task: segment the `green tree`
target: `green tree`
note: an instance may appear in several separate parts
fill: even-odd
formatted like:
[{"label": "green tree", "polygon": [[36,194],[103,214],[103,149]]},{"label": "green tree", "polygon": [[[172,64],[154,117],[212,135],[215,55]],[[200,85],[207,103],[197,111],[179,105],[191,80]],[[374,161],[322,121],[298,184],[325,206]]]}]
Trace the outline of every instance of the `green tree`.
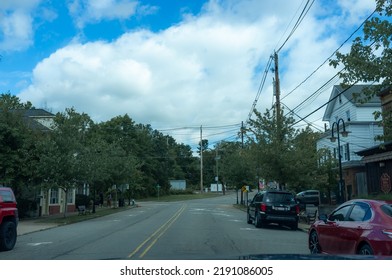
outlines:
[{"label": "green tree", "polygon": [[55,127],[39,145],[39,153],[40,157],[38,171],[43,183],[43,187],[47,189],[54,188],[60,188],[64,191],[65,195],[63,202],[64,204],[64,216],[66,216],[69,191],[74,189],[83,177],[84,173],[82,166],[83,140],[88,129],[93,123],[88,115],[77,113],[72,107],[63,113],[57,113],[54,119]]},{"label": "green tree", "polygon": [[32,103],[28,101],[29,102],[22,103],[18,96],[13,95],[9,92],[5,93],[2,93],[0,96],[0,110],[4,110],[4,109],[8,110],[23,109],[31,109],[33,108]]},{"label": "green tree", "polygon": [[337,174],[338,176],[337,167],[338,163],[336,159],[332,155],[329,149],[324,148],[317,151],[318,161],[318,167],[316,176],[318,184],[318,189],[327,195],[328,202],[331,204],[331,197],[333,192],[338,193],[338,187],[336,183],[337,181]]},{"label": "green tree", "polygon": [[276,114],[275,110],[268,110],[263,114],[255,110],[254,115],[255,113],[256,118],[250,120],[248,130],[254,134],[249,136],[249,141],[252,143],[253,153],[257,158],[261,175],[268,181],[276,181],[283,188],[286,183],[290,182],[293,170],[290,164],[291,153],[293,146],[293,142],[296,136],[297,132],[293,127],[294,119],[291,117],[285,117],[282,110],[279,120],[279,125],[277,122]]},{"label": "green tree", "polygon": [[[376,0],[376,6],[375,15],[365,22],[363,30],[364,37],[357,37],[353,42],[350,51],[345,54],[337,51],[336,58],[331,60],[330,64],[335,67],[343,64],[344,68],[340,73],[340,76],[343,80],[343,84],[347,87],[358,82],[375,84],[365,92],[368,98],[373,96],[384,90],[391,90],[392,78],[392,50],[391,46],[392,36],[392,23],[391,19],[392,13],[392,2],[389,0]],[[375,112],[376,119],[383,117],[382,124],[385,130],[390,130],[392,126],[392,116],[390,110],[382,116],[380,112]],[[390,132],[385,140],[392,140],[392,135]]]},{"label": "green tree", "polygon": [[320,134],[310,129],[310,127],[306,127],[305,129],[298,131],[296,136],[293,140],[293,144],[287,156],[288,168],[290,168],[290,176],[287,182],[291,188],[298,192],[305,189],[317,189],[319,184],[318,177],[318,157],[316,144],[320,136]]}]

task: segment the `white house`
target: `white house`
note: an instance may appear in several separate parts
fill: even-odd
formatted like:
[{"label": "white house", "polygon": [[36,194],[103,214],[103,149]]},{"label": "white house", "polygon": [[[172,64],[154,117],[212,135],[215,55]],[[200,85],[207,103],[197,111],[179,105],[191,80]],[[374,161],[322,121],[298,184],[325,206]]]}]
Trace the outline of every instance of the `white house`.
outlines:
[{"label": "white house", "polygon": [[[332,155],[338,160],[339,152],[340,148],[342,175],[345,184],[343,188],[345,198],[349,199],[359,194],[368,194],[364,165],[361,161],[361,157],[355,153],[374,146],[382,142],[375,140],[376,136],[383,134],[383,130],[374,119],[373,112],[381,110],[381,103],[380,98],[376,95],[369,100],[362,102],[357,98],[364,97],[363,90],[370,87],[366,85],[356,85],[346,89],[336,85],[333,88],[323,117],[323,121],[327,122],[325,131],[317,143],[317,150],[326,148],[331,151]],[[332,135],[337,138],[339,132],[340,147],[338,148],[338,143],[331,141]],[[345,138],[342,134],[343,130],[349,133]]]}]

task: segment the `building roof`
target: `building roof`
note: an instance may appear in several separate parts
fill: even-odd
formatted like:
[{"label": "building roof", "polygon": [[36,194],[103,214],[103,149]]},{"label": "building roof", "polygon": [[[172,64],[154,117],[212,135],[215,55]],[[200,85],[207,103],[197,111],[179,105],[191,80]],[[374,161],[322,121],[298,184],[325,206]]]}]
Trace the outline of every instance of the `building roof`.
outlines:
[{"label": "building roof", "polygon": [[51,129],[38,121],[38,119],[53,119],[55,115],[43,109],[12,109],[14,110],[10,110],[10,112],[17,113],[21,115],[25,122],[28,127],[35,130],[45,131],[49,131]]},{"label": "building roof", "polygon": [[379,144],[369,148],[361,150],[355,153],[357,154],[364,157],[376,154],[379,154],[392,151],[392,141],[391,141],[380,144]]},{"label": "building roof", "polygon": [[[339,99],[338,96],[343,95],[350,102],[356,107],[381,107],[381,102],[380,97],[375,93],[368,101],[365,97],[364,90],[367,89],[371,89],[371,85],[354,85],[348,88],[344,88],[340,85],[335,85],[332,90],[329,100],[329,102],[327,106],[323,117],[323,121],[329,121],[333,112],[336,103]],[[366,99],[366,101],[360,101]]]}]

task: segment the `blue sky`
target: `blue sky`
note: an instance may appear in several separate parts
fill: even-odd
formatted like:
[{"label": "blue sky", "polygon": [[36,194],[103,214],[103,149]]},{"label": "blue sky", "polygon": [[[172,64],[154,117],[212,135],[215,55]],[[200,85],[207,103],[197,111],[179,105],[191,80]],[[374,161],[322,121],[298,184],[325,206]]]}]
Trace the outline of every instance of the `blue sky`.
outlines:
[{"label": "blue sky", "polygon": [[[86,112],[97,122],[108,120],[119,115],[127,114],[137,123],[151,124],[153,128],[172,135],[179,141],[194,147],[198,143],[200,135],[199,126],[205,127],[203,138],[209,139],[210,143],[224,139],[234,140],[241,122],[246,121],[257,94],[264,70],[271,54],[282,45],[305,5],[306,0],[225,0],[164,0],[137,1],[131,0],[1,0],[0,5],[0,89],[2,93],[9,92],[20,97],[22,101],[31,101],[36,108],[44,108],[54,113],[73,107],[79,112]],[[284,96],[295,88],[335,51],[375,8],[374,0],[357,0],[323,1],[317,0],[313,5],[300,25],[279,53],[281,88],[284,106],[290,109],[296,107],[339,71],[326,64],[290,95]],[[271,107],[273,100],[272,73],[270,72],[256,105],[260,112]],[[316,98],[295,111],[298,115],[304,116],[328,100],[332,84]],[[322,116],[324,111],[320,110],[307,119],[317,127],[323,128]],[[341,51],[347,50],[350,44],[346,44]]]}]

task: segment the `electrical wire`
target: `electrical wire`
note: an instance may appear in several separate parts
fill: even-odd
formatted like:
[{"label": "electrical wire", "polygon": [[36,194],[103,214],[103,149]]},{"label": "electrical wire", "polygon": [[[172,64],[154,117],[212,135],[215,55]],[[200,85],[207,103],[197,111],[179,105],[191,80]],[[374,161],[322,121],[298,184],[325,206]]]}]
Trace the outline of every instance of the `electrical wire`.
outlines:
[{"label": "electrical wire", "polygon": [[306,82],[308,81],[310,77],[311,77],[324,65],[344,46],[354,35],[354,34],[358,32],[369,19],[373,16],[376,11],[375,9],[361,24],[358,28],[354,30],[350,36],[330,55],[324,62],[320,65],[308,76],[299,84],[292,90],[280,99],[282,100],[287,97],[291,94]]},{"label": "electrical wire", "polygon": [[297,20],[297,21],[292,30],[286,39],[281,46],[277,51],[278,54],[280,51],[291,37],[297,29],[303,20],[305,16],[306,16],[313,4],[314,4],[315,0],[312,0],[311,4],[310,1],[311,0],[308,0],[299,17]]}]

